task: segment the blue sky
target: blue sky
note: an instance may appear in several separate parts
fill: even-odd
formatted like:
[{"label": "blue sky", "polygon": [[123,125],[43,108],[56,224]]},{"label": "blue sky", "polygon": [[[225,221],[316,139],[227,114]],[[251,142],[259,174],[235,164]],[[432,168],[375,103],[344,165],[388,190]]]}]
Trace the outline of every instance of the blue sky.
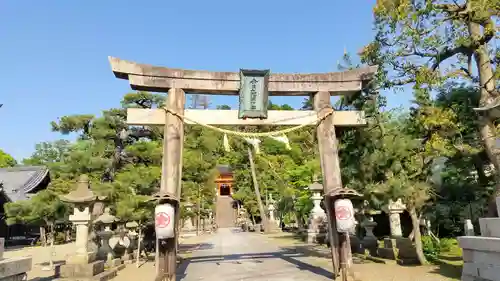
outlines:
[{"label": "blue sky", "polygon": [[[30,156],[36,143],[62,138],[60,134],[51,132],[50,122],[61,116],[76,114],[99,114],[101,110],[119,106],[122,95],[131,91],[127,81],[115,79],[106,58],[112,56],[133,61],[179,68],[221,71],[237,71],[241,68],[269,68],[273,72],[321,72],[336,71],[337,62],[345,50],[355,53],[372,38],[372,8],[375,0],[275,1],[263,0],[241,1],[218,0],[206,1],[41,1],[5,0],[0,5],[0,81],[0,103],[4,104],[0,111],[0,148],[18,159]],[[388,96],[391,107],[408,104],[408,93]],[[276,97],[271,101],[298,106],[303,98]],[[219,96],[212,98],[212,104],[237,104],[237,99]]]}]

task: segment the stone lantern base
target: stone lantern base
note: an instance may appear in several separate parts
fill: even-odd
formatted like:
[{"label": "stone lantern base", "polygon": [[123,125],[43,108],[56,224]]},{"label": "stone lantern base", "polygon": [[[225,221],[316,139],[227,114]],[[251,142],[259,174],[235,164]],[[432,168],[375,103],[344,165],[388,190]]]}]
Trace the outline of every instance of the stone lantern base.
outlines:
[{"label": "stone lantern base", "polygon": [[61,280],[78,278],[79,279],[86,278],[91,279],[104,271],[104,261],[96,261],[96,253],[92,252],[85,254],[78,254],[71,256],[67,259],[67,263],[56,268],[56,276],[60,277]]},{"label": "stone lantern base", "polygon": [[116,276],[118,271],[124,268],[124,265],[115,266],[107,270],[103,270],[106,264],[105,261],[96,260],[96,253],[91,253],[87,253],[87,255],[78,254],[68,258],[67,263],[56,267],[56,276],[59,277],[55,280],[66,281],[72,281],[76,280],[83,281],[108,280]]},{"label": "stone lantern base", "polygon": [[4,238],[0,238],[0,281],[18,281],[24,280],[25,274],[32,269],[32,257],[23,257],[3,258],[4,246]]},{"label": "stone lantern base", "polygon": [[96,260],[96,253],[92,252],[85,255],[79,254],[69,257],[66,264],[56,267],[56,276],[59,277],[55,280],[66,281],[72,281],[76,280],[83,281],[108,280],[116,276],[118,271],[124,268],[124,265],[122,266],[115,267],[105,270],[105,261]]},{"label": "stone lantern base", "polygon": [[272,218],[267,221],[268,224],[266,230],[269,233],[277,233],[281,232],[281,228],[279,226],[279,222]]}]

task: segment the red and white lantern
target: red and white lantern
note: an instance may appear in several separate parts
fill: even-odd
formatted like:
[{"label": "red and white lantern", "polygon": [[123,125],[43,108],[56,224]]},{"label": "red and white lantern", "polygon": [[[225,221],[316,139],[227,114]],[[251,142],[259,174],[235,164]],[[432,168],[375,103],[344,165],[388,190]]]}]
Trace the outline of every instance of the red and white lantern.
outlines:
[{"label": "red and white lantern", "polygon": [[170,204],[163,204],[161,205],[157,205],[155,209],[155,230],[157,239],[162,239],[171,238],[175,237],[174,226],[175,211],[174,207]]},{"label": "red and white lantern", "polygon": [[348,232],[355,227],[355,223],[356,223],[354,215],[354,209],[352,203],[349,199],[337,199],[334,204],[336,224],[337,231],[343,233]]}]

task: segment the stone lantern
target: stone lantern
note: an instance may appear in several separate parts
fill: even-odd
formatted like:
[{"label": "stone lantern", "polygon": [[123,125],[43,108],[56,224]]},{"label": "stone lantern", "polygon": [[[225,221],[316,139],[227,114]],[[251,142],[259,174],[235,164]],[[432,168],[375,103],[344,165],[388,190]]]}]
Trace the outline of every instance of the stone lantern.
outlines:
[{"label": "stone lantern", "polygon": [[321,202],[323,198],[321,194],[323,190],[323,186],[318,182],[316,177],[313,182],[307,189],[311,190],[313,194],[311,198],[313,201],[314,206],[310,213],[309,218],[307,234],[307,243],[316,243],[321,232],[321,229],[327,218],[325,211],[321,207]]},{"label": "stone lantern", "polygon": [[402,237],[402,230],[400,218],[400,214],[404,212],[406,210],[406,206],[402,201],[400,198],[395,201],[389,199],[389,203],[387,207],[387,210],[389,214],[390,229],[391,233],[391,237],[395,238],[398,237]]},{"label": "stone lantern", "polygon": [[114,253],[115,257],[121,257],[123,261],[127,261],[131,259],[131,240],[128,235],[128,231],[126,227],[126,222],[115,217],[115,223],[117,224],[117,228],[115,231],[115,236],[111,237],[109,243]]},{"label": "stone lantern", "polygon": [[275,200],[273,199],[271,194],[269,194],[268,204],[269,220],[270,222],[274,222],[276,221],[275,216],[275,212],[274,214],[275,208]]},{"label": "stone lantern", "polygon": [[365,229],[365,235],[361,241],[364,248],[369,251],[370,255],[375,256],[377,255],[378,242],[377,238],[374,234],[373,231],[377,224],[374,220],[373,216],[381,213],[381,211],[374,210],[370,208],[368,201],[364,201],[363,211],[365,216],[364,220],[361,222],[361,226]]},{"label": "stone lantern", "polygon": [[128,253],[130,253],[137,249],[138,247],[138,243],[139,233],[138,235],[139,224],[135,221],[130,221],[132,222],[127,222],[125,226],[126,227],[128,231],[128,235],[130,238],[130,244]]},{"label": "stone lantern", "polygon": [[115,234],[117,234],[121,237],[122,237],[128,233],[128,231],[126,227],[126,221],[116,217],[115,220],[116,225]]},{"label": "stone lantern", "polygon": [[268,203],[269,203],[268,207],[269,217],[269,228],[271,232],[275,232],[280,231],[279,224],[275,217],[275,209],[276,211],[275,203],[276,203],[271,194],[269,194],[269,198]]},{"label": "stone lantern", "polygon": [[76,189],[68,194],[61,197],[61,201],[75,205],[73,215],[69,215],[69,219],[76,227],[76,254],[69,259],[67,263],[88,263],[93,261],[93,253],[89,253],[88,246],[89,223],[91,220],[91,215],[90,211],[96,199],[96,195],[90,190],[90,183],[87,175],[81,175],[77,183]]},{"label": "stone lantern", "polygon": [[[184,219],[183,224],[182,231],[187,232],[192,232],[194,229],[192,218],[191,216],[188,216]],[[186,209],[186,210],[189,214],[192,210],[193,204],[189,202],[186,202],[184,205]]]},{"label": "stone lantern", "polygon": [[91,219],[91,210],[97,196],[90,190],[89,178],[85,175],[81,175],[76,185],[76,189],[68,194],[61,197],[61,201],[74,204],[74,213],[68,218],[76,226],[76,249],[75,253],[67,258],[66,263],[62,265],[56,270],[56,274],[59,280],[90,280],[97,276],[99,280],[103,279],[108,280],[112,274],[117,274],[113,271],[108,271],[104,272],[104,261],[96,260],[96,253],[88,250],[89,226]]},{"label": "stone lantern", "polygon": [[371,256],[376,256],[377,252],[378,245],[378,241],[376,237],[373,232],[373,230],[377,225],[377,224],[373,219],[372,215],[368,215],[365,219],[361,224],[361,225],[365,230],[365,235],[362,240],[362,244],[364,248],[369,250]]},{"label": "stone lantern", "polygon": [[104,213],[97,218],[93,223],[101,225],[105,228],[97,233],[97,235],[101,240],[101,244],[98,250],[97,257],[101,260],[105,260],[109,262],[113,259],[113,251],[110,245],[110,239],[114,233],[111,229],[112,224],[116,221],[116,217],[110,214],[110,208],[105,208]]},{"label": "stone lantern", "polygon": [[[105,209],[105,205],[108,201],[108,200],[107,196],[101,196],[97,195],[94,203],[92,207],[91,219],[94,220],[98,217],[103,214]],[[99,247],[100,247],[100,238],[99,238],[96,233],[101,230],[97,228],[101,225],[92,224],[89,239],[89,250],[94,251],[92,252],[97,252]]]}]

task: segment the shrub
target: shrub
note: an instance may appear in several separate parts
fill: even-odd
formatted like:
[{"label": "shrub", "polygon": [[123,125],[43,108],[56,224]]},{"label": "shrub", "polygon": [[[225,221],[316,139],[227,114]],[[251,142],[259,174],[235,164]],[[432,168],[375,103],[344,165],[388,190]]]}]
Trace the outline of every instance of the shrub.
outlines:
[{"label": "shrub", "polygon": [[454,246],[456,246],[458,243],[456,239],[452,238],[441,238],[440,241],[439,245],[440,247],[440,252],[448,252],[452,250]]},{"label": "shrub", "polygon": [[422,236],[422,241],[423,251],[426,258],[430,261],[436,261],[441,251],[441,248],[438,242],[430,236],[425,235],[427,236]]}]

